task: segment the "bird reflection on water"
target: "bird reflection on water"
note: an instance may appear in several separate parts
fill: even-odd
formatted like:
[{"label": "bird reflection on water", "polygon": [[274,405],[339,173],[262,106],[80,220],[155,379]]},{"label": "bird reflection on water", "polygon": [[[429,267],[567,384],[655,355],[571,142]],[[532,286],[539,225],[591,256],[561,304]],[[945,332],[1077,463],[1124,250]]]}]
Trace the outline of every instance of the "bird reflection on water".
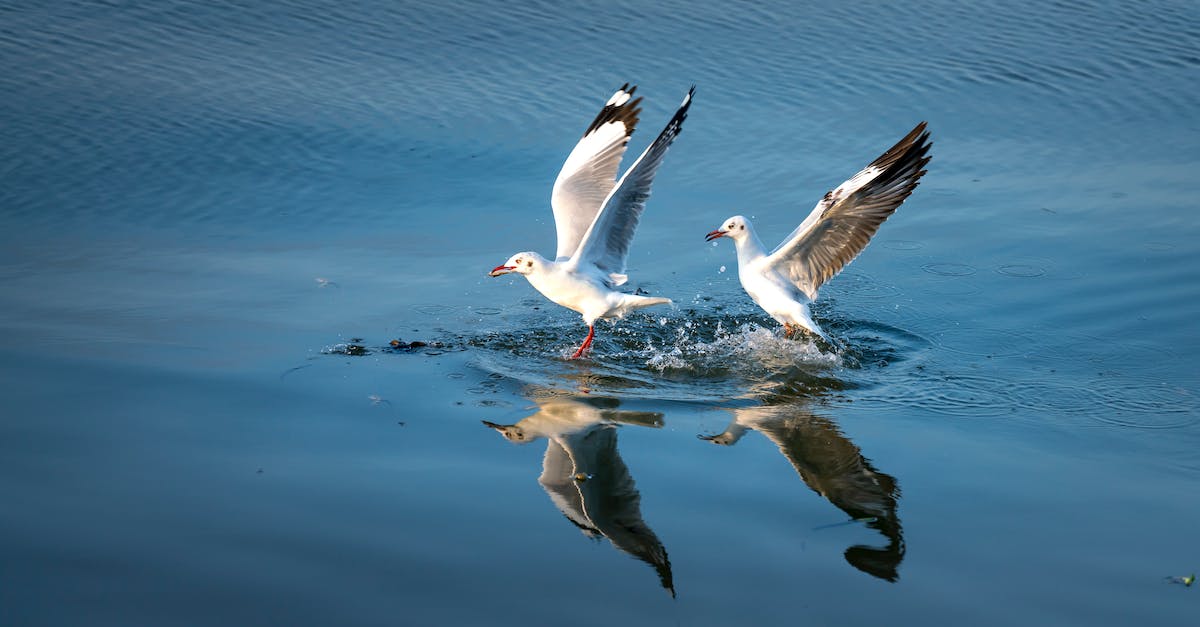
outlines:
[{"label": "bird reflection on water", "polygon": [[579,400],[566,397],[535,398],[539,411],[512,425],[504,425],[483,421],[485,425],[496,430],[511,442],[523,444],[545,438],[547,442],[542,473],[538,481],[562,514],[590,538],[606,538],[614,547],[651,565],[655,570],[663,587],[675,596],[671,567],[665,547],[643,519],[640,509],[640,494],[628,469],[617,449],[617,427],[623,424],[659,428],[663,425],[662,413],[619,410],[615,399],[593,398]]},{"label": "bird reflection on water", "polygon": [[879,531],[888,541],[883,547],[856,545],[845,550],[845,558],[852,566],[873,576],[892,582],[898,579],[898,570],[905,553],[901,524],[897,514],[899,491],[895,478],[877,470],[854,443],[844,436],[833,421],[813,414],[802,403],[733,409],[734,419],[723,432],[713,435],[700,435],[700,439],[727,446],[735,444],[750,430],[761,432],[778,447],[808,487],[856,520],[862,520],[867,527]]}]

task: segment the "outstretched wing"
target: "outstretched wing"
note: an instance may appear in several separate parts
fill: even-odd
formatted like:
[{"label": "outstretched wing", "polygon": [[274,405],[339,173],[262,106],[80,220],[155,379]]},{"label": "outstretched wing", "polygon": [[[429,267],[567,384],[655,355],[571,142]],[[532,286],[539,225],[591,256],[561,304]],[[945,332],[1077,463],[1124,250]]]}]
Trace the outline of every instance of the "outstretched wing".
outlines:
[{"label": "outstretched wing", "polygon": [[649,197],[653,179],[668,149],[680,132],[695,90],[693,86],[661,133],[626,172],[606,199],[601,209],[580,242],[578,249],[572,256],[572,262],[577,266],[583,263],[591,263],[603,271],[612,275],[613,282],[619,285],[624,282],[624,273],[630,245],[641,214]]},{"label": "outstretched wing", "polygon": [[861,171],[824,196],[809,215],[767,258],[767,264],[782,271],[811,298],[815,298],[819,287],[839,272],[862,251],[881,225],[915,189],[924,174],[931,146],[925,122],[921,122],[903,139]]},{"label": "outstretched wing", "polygon": [[599,212],[604,201],[615,185],[619,164],[626,150],[627,143],[639,120],[641,98],[632,98],[637,88],[626,83],[612,96],[589,126],[566,160],[553,187],[551,202],[557,229],[557,259],[562,260],[574,254],[584,234]]}]

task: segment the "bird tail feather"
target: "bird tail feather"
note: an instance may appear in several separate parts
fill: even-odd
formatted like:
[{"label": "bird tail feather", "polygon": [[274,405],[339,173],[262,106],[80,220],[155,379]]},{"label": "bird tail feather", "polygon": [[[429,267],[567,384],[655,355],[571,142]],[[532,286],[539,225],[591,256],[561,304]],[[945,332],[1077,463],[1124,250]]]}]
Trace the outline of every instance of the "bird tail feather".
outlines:
[{"label": "bird tail feather", "polygon": [[651,297],[625,294],[624,305],[629,309],[636,309],[663,304],[672,304],[671,299],[662,297]]}]

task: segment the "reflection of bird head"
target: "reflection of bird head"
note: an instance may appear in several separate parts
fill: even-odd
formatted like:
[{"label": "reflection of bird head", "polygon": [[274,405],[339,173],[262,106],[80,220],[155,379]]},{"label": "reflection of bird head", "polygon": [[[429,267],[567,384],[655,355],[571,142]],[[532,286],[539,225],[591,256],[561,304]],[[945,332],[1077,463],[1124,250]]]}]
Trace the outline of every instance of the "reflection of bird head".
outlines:
[{"label": "reflection of bird head", "polygon": [[702,440],[725,446],[730,446],[736,443],[744,435],[747,430],[745,426],[740,424],[735,421],[728,426],[722,433],[711,435],[698,435],[697,437]]},{"label": "reflection of bird head", "polygon": [[482,420],[483,424],[499,432],[508,440],[515,443],[522,444],[532,441],[526,435],[524,431],[518,424],[508,425],[502,425],[485,420]]},{"label": "reflection of bird head", "polygon": [[582,432],[598,424],[624,423],[658,428],[662,426],[662,413],[618,410],[619,402],[614,399],[590,398],[583,400],[556,396],[544,398],[534,398],[538,411],[511,425],[503,425],[484,420],[483,424],[499,432],[510,442],[521,444],[548,437],[556,438]]}]

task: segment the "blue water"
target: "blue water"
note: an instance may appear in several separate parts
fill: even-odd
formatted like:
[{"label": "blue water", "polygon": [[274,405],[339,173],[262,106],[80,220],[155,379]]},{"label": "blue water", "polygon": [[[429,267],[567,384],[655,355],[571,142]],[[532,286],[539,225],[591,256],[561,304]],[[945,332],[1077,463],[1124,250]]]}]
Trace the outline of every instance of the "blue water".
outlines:
[{"label": "blue water", "polygon": [[[1194,617],[1197,590],[1168,580],[1200,570],[1194,527],[1200,515],[1200,335],[1200,228],[1194,200],[1200,193],[1200,8],[1193,2],[805,4],[709,3],[281,3],[245,6],[175,2],[0,5],[0,523],[0,624],[514,624],[1176,624]],[[488,279],[486,272],[518,250],[554,251],[549,190],[563,159],[605,98],[627,80],[647,99],[631,151],[641,151],[693,83],[697,100],[657,179],[630,256],[630,284],[677,302],[599,326],[590,359],[565,361],[587,329],[518,278]],[[819,198],[924,120],[933,133],[933,158],[921,185],[853,264],[825,286],[813,314],[846,351],[785,339],[739,288],[732,246],[702,241],[729,214],[750,215],[769,246],[792,230]]]}]

